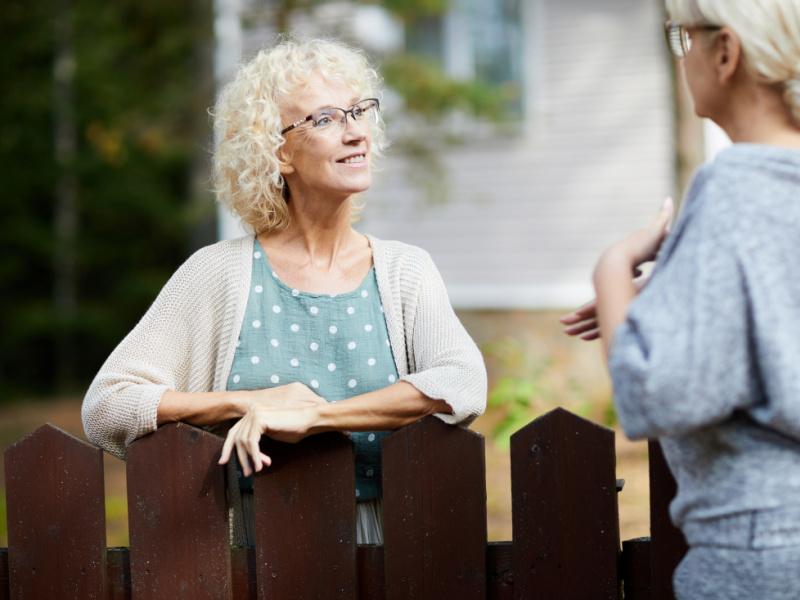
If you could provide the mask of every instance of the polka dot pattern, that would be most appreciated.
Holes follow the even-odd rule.
[[[228,382],[228,390],[255,389],[301,382],[327,401],[335,402],[385,387],[397,380],[397,373],[373,269],[355,290],[339,294],[314,294],[301,291],[285,284],[270,266],[269,256],[254,242],[251,288]],[[351,432],[356,456],[356,490],[360,501],[379,497],[381,481],[380,460],[380,443],[387,432]]]

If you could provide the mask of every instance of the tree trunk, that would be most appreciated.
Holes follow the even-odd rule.
[[[53,87],[54,143],[57,172],[55,191],[54,237],[53,251],[54,271],[54,307],[58,324],[55,343],[56,381],[59,388],[63,390],[74,384],[73,338],[77,309],[77,271],[76,266],[78,222],[78,184],[75,171],[76,141],[76,123],[74,105],[74,86],[75,60],[73,38],[73,9],[71,0],[56,0],[54,14],[55,24],[55,52],[53,70]]]
[[[193,71],[196,75],[193,97],[192,116],[192,159],[190,167],[190,185],[191,203],[189,214],[191,232],[190,243],[192,251],[217,241],[216,213],[211,184],[209,149],[213,144],[208,110],[214,103],[214,41],[213,24],[214,14],[212,0],[194,0],[192,4],[193,32]]]

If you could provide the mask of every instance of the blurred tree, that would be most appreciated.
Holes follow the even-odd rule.
[[[0,97],[0,156],[4,185],[3,218],[0,222],[0,278],[5,286],[0,302],[3,344],[0,348],[0,399],[22,393],[76,390],[84,387],[111,349],[134,324],[191,247],[207,243],[209,235],[193,236],[196,223],[209,217],[190,200],[203,192],[203,185],[192,185],[192,166],[209,147],[197,132],[208,129],[205,109],[211,103],[208,79],[196,75],[210,38],[211,16],[206,2],[141,0],[108,3],[97,0],[63,0],[55,6],[10,1],[0,13],[0,33],[6,41],[6,59],[0,63],[0,76],[7,83]]]
[[[5,42],[5,60],[0,63],[0,76],[5,83],[0,98],[0,161],[3,177],[3,217],[0,221],[0,277],[4,292],[0,297],[0,401],[20,394],[82,391],[116,343],[130,330],[188,251],[215,240],[215,228],[207,174],[210,130],[206,109],[213,104],[211,53],[213,42],[211,0],[121,0],[109,3],[98,0],[60,0],[52,5],[9,0],[0,13],[0,32]],[[379,58],[388,84],[404,99],[408,114],[422,122],[428,135],[421,146],[413,135],[395,140],[395,146],[422,164],[432,186],[443,184],[437,144],[453,143],[453,129],[440,126],[444,116],[458,111],[490,120],[502,118],[509,91],[483,81],[455,80],[432,57],[403,50]],[[410,29],[421,20],[438,18],[449,8],[448,0],[362,0],[361,4],[380,4]],[[279,31],[287,29],[292,11],[308,11],[324,2],[317,0],[278,0],[270,5]]]

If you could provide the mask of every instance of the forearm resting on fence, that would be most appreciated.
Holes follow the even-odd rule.
[[[342,401],[318,406],[319,414],[316,425],[312,427],[311,433],[335,430],[352,431],[387,430],[399,428],[436,413],[452,414],[453,410],[444,400],[436,400],[429,398],[408,382],[401,381],[387,387]]]
[[[180,421],[196,425],[210,425],[241,417],[246,412],[246,394],[239,392],[199,392],[193,393],[168,390],[163,395],[158,406],[157,417],[157,425]]]

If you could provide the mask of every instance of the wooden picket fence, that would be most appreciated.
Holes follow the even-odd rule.
[[[106,548],[102,451],[47,424],[5,451],[9,548],[0,550],[0,599],[251,599],[430,599],[479,600],[671,599],[671,572],[685,551],[682,538],[669,522],[666,506],[676,490],[657,444],[650,444],[651,537],[620,542],[613,432],[558,408],[516,432],[511,441],[513,542],[487,543],[484,439],[478,434],[428,418],[394,432],[383,443],[384,546],[355,544],[354,464],[350,440],[337,432],[314,436],[292,446],[264,439],[265,450],[273,459],[273,466],[254,478],[255,548],[230,547],[225,472],[217,463],[223,439],[186,424],[168,425],[130,445],[127,461],[130,548]]]

